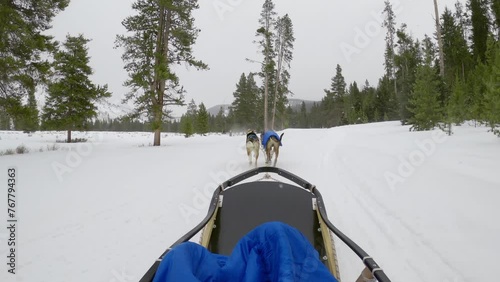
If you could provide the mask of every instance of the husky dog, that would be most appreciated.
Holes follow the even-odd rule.
[[[273,158],[272,159],[273,152],[274,154],[274,161],[273,165],[275,168],[279,153],[279,149],[281,145],[282,147],[282,138],[284,134],[283,132],[280,137],[276,132],[272,130],[267,131],[261,135],[262,145],[265,151],[266,155],[266,164],[270,164]]]
[[[247,154],[250,166],[252,163],[252,151],[255,158],[255,167],[257,167],[257,161],[259,156],[259,152],[260,142],[259,138],[255,132],[254,130],[249,130],[247,131],[246,140],[246,146]]]

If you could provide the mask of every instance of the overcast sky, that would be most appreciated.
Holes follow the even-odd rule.
[[[312,0],[306,1],[274,0],[278,15],[289,14],[294,26],[295,42],[291,72],[290,90],[295,94],[293,98],[309,100],[320,100],[324,95],[323,89],[328,88],[337,63],[342,66],[347,83],[355,81],[361,86],[367,79],[373,86],[384,73],[383,61],[385,30],[380,27],[384,5],[383,0]],[[195,100],[197,104],[203,102],[208,108],[220,104],[232,103],[233,92],[241,74],[260,70],[259,64],[245,62],[245,58],[263,60],[253,42],[264,0],[200,0],[200,9],[195,11],[196,26],[201,29],[194,51],[195,56],[209,65],[210,71],[198,71],[181,67],[178,72],[182,84],[187,91],[186,101]],[[132,0],[71,0],[69,6],[53,20],[53,28],[49,33],[55,36],[57,40],[63,41],[67,34],[76,35],[80,33],[92,40],[89,44],[89,51],[91,58],[91,66],[94,70],[93,79],[95,83],[108,85],[113,94],[111,101],[118,104],[128,90],[122,86],[127,77],[121,58],[122,50],[113,48],[116,35],[126,33],[120,22],[133,12],[131,8]],[[426,34],[433,34],[435,30],[433,0],[392,0],[398,26],[405,22],[414,36],[420,39]],[[456,0],[438,0],[441,14],[446,6],[452,8]],[[179,107],[173,109],[176,115],[182,114],[185,110]]]

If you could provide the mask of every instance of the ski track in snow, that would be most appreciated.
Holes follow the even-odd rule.
[[[378,198],[385,193],[373,193],[373,189],[377,183],[381,184],[378,189],[383,189],[387,184],[380,179],[380,174],[375,177],[367,175],[366,171],[360,170],[356,167],[357,162],[348,162],[351,152],[361,149],[368,149],[366,153],[372,155],[369,159],[378,159],[390,156],[373,148],[359,147],[348,142],[342,143],[346,140],[345,133],[332,131],[324,137],[317,138],[320,147],[329,148],[327,152],[323,152],[322,160],[323,166],[331,166],[333,170],[332,179],[337,178],[339,183],[338,188],[343,190],[341,195],[350,195],[357,205],[358,213],[354,217],[364,224],[358,226],[358,232],[365,236],[361,239],[356,240],[362,247],[366,240],[370,241],[369,236],[378,230],[382,237],[376,236],[386,242],[375,241],[370,245],[381,244],[389,248],[396,248],[402,251],[413,252],[418,249],[418,257],[425,257],[425,260],[416,262],[410,259],[403,259],[404,265],[400,262],[399,266],[409,271],[405,272],[404,278],[396,275],[391,275],[391,269],[397,268],[393,265],[385,268],[387,273],[396,281],[399,279],[409,281],[452,281],[469,281],[459,268],[455,266],[432,244],[430,239],[425,237],[425,231],[417,231],[404,219],[399,216],[387,206]],[[344,281],[352,281],[356,277],[351,275],[348,279],[342,277]],[[319,187],[324,195],[335,197]],[[476,176],[469,172],[467,176]],[[399,255],[404,256],[405,252]],[[346,273],[341,270],[341,274]]]
[[[379,229],[386,238],[388,245],[398,248],[408,248],[409,243],[415,248],[423,252],[428,259],[416,266],[413,262],[406,260],[406,264],[414,271],[414,276],[407,273],[405,278],[414,281],[435,281],[435,278],[430,278],[427,273],[433,273],[437,272],[428,270],[434,268],[440,272],[444,272],[443,266],[447,270],[448,277],[459,276],[462,280],[464,276],[460,274],[460,270],[453,266],[444,258],[442,254],[433,247],[424,236],[422,232],[417,232],[405,221],[378,200],[379,194],[372,193],[370,187],[371,187],[370,180],[365,178],[357,173],[355,167],[349,167],[349,163],[345,161],[346,157],[339,157],[335,159],[340,163],[335,167],[344,169],[345,174],[341,174],[343,183],[350,184],[344,190],[352,196],[364,212],[364,216],[370,219],[375,227]],[[405,238],[412,238],[412,241],[408,242]]]
[[[145,147],[153,136],[143,133],[104,133],[92,139],[99,142],[89,156],[59,183],[48,163],[63,162],[75,145],[61,144],[69,150],[0,157],[0,170],[14,164],[20,171],[20,203],[18,281],[119,281],[126,282],[137,281],[164,250],[193,227],[205,216],[213,190],[223,181],[251,168],[244,149],[244,135],[196,137],[187,139],[180,136],[170,136],[162,138],[165,145],[159,148]],[[381,123],[369,125],[309,130],[287,129],[277,165],[316,185],[323,195],[330,220],[377,261],[393,281],[458,282],[486,281],[493,276],[486,271],[493,269],[496,255],[500,249],[496,239],[500,234],[500,226],[493,219],[500,211],[493,199],[498,199],[500,182],[494,172],[499,170],[500,145],[495,137],[467,127],[456,129],[458,133],[435,151],[413,174],[391,189],[384,177],[385,171],[395,171],[400,162],[398,156],[406,156],[416,149],[414,141],[429,138],[430,133],[412,134],[396,123]],[[354,281],[363,267],[362,263],[338,238],[334,238],[339,256],[340,270],[343,282]],[[0,150],[21,142],[35,149],[50,143],[58,134],[36,135],[28,138],[20,133],[3,132]],[[5,231],[0,231],[0,256],[5,257],[7,252]],[[6,210],[6,192],[0,195],[0,210]],[[4,268],[0,270],[0,281],[11,281]],[[258,165],[264,165],[264,154],[261,150]],[[84,133],[84,137],[92,138],[92,133]],[[466,203],[468,207],[467,214],[462,211]],[[472,224],[478,231],[468,231]],[[447,182],[449,178],[459,179],[451,183]],[[469,204],[471,192],[475,200]],[[199,234],[192,239],[197,242]]]

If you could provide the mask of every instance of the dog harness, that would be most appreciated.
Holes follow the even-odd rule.
[[[256,133],[252,132],[251,132],[247,134],[247,141],[252,141],[252,142],[259,139],[258,138],[258,137]]]
[[[280,137],[275,131],[269,130],[264,133],[264,134],[261,141],[265,149],[267,147],[268,140],[272,137],[274,137],[280,142],[280,146],[282,146],[281,142]]]

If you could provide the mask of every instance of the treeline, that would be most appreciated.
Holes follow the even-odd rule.
[[[1,18],[10,20],[0,21],[0,125],[5,128],[28,131],[43,130],[64,130],[68,132],[67,142],[71,142],[71,131],[76,130],[88,130],[93,128],[97,114],[97,104],[102,100],[111,96],[106,85],[96,85],[90,80],[93,70],[89,65],[88,44],[89,40],[82,35],[67,35],[65,42],[57,42],[53,37],[45,35],[50,28],[52,19],[70,4],[70,0],[52,0],[48,1],[28,0],[0,1]],[[162,125],[168,120],[170,112],[166,107],[170,105],[183,105],[185,91],[172,67],[179,64],[192,66],[199,70],[208,69],[207,65],[193,56],[192,47],[195,43],[199,30],[194,24],[192,12],[199,8],[197,0],[169,1],[143,1],[139,0],[132,4],[133,14],[125,18],[121,23],[128,33],[116,36],[115,44],[123,50],[122,58],[125,64],[124,68],[129,75],[124,84],[130,89],[123,102],[134,102],[134,112],[118,122],[110,122],[109,128],[143,128],[135,123],[125,124],[126,120],[147,120],[154,133],[154,146],[160,145]],[[45,90],[46,102],[41,112],[38,110],[35,93],[40,90]],[[98,124],[97,128],[104,128],[109,126]]]
[[[328,127],[351,124],[392,120],[400,120],[403,125],[410,124],[412,130],[427,130],[438,127],[451,131],[452,124],[460,124],[467,120],[472,120],[489,125],[494,133],[499,134],[500,114],[500,1],[468,0],[465,6],[458,1],[452,9],[446,8],[436,24],[436,39],[426,36],[422,39],[414,38],[405,23],[398,25],[390,1],[385,1],[384,20],[383,25],[386,29],[385,73],[379,80],[377,86],[370,86],[367,81],[360,87],[356,81],[348,85],[343,75],[341,66],[337,65],[329,87],[325,91],[323,99],[312,107],[310,113],[303,106],[301,110],[293,110],[289,107],[283,112],[279,112],[281,122],[274,125],[276,129],[288,127]],[[235,100],[230,108],[234,123],[244,128],[261,128],[262,120],[261,110],[263,91],[255,82],[253,73],[241,75],[234,94]]]
[[[0,4],[4,16],[17,23],[0,22],[0,38],[6,38],[0,46],[0,129],[33,130],[67,130],[69,142],[72,130],[100,130],[155,131],[154,145],[160,145],[160,131],[184,132],[188,136],[194,133],[223,132],[252,128],[260,131],[270,127],[277,130],[289,127],[327,127],[379,121],[397,120],[415,130],[427,130],[438,127],[452,132],[451,127],[470,119],[488,125],[495,134],[500,134],[500,0],[467,0],[465,6],[459,2],[436,16],[436,33],[422,38],[415,38],[406,24],[398,22],[389,0],[385,1],[383,25],[387,32],[384,59],[385,72],[376,85],[345,81],[340,64],[333,69],[331,82],[325,81],[324,97],[308,111],[304,105],[299,109],[293,109],[288,104],[291,62],[293,57],[294,34],[292,20],[288,15],[278,16],[272,0],[264,0],[258,26],[255,34],[257,47],[261,55],[260,61],[247,60],[261,64],[259,73],[242,73],[236,84],[233,101],[228,112],[221,111],[215,116],[208,114],[204,104],[189,103],[187,113],[177,122],[170,120],[168,105],[183,105],[184,90],[171,66],[183,62],[200,70],[208,68],[203,62],[194,59],[191,46],[195,44],[199,30],[195,27],[192,12],[199,7],[194,0],[176,2],[171,5],[153,1],[142,5],[134,4],[133,8],[137,14],[126,18],[122,23],[129,33],[117,36],[116,43],[124,49],[123,57],[129,77],[125,83],[131,90],[124,100],[134,102],[135,108],[132,115],[117,120],[97,121],[97,102],[110,96],[107,87],[93,84],[90,79],[93,70],[89,67],[88,40],[81,35],[67,37],[62,43],[43,35],[54,16],[68,5],[68,0],[55,0],[42,7],[32,0]],[[35,93],[40,88],[46,89],[46,102],[40,113],[36,104]],[[181,19],[173,25],[162,25],[170,13]],[[154,24],[146,27],[143,19]],[[163,50],[169,44],[175,47]]]
[[[73,36],[67,35],[64,42],[55,41],[53,37],[44,35],[45,31],[49,29],[52,18],[70,3],[66,0],[59,0],[47,1],[42,6],[39,1],[25,0],[23,1],[3,1],[0,5],[1,16],[11,21],[0,21],[0,37],[3,41],[0,45],[0,126],[4,129],[13,129],[26,131],[47,130],[67,130],[68,134],[67,142],[71,142],[71,130],[86,130],[91,120],[97,116],[97,103],[101,100],[111,96],[107,89],[107,85],[100,86],[95,84],[90,80],[93,70],[89,65],[90,59],[87,45],[90,40],[81,35]],[[46,94],[46,100],[41,113],[38,109],[35,92],[43,88]]]

